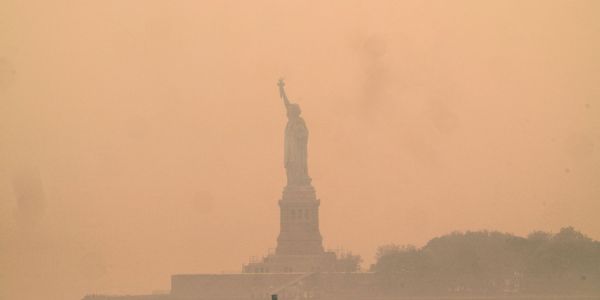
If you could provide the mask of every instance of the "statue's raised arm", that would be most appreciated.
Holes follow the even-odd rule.
[[[290,103],[285,92],[284,88],[285,84],[283,78],[279,79],[278,83],[280,95],[280,97],[283,99],[286,110],[290,105]]]

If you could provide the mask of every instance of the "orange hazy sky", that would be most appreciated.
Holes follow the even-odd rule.
[[[367,268],[378,246],[389,243],[424,245],[432,237],[456,230],[496,230],[524,235],[534,230],[554,231],[569,225],[596,239],[600,238],[600,1],[183,1],[104,0],[100,1],[30,1],[2,0],[0,8],[0,298],[15,299],[76,299],[91,292],[136,293],[168,289],[172,273],[238,272],[249,257],[262,255],[275,245],[279,224],[277,203],[286,180],[283,165],[283,131],[287,117],[275,83],[280,76],[286,77],[288,96],[301,105],[309,130],[309,171],[321,202],[321,230],[326,248],[342,247],[363,256]],[[13,177],[22,169],[38,169],[44,190],[44,214],[36,232],[24,234],[18,222]]]

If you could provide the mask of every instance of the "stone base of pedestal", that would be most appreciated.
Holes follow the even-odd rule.
[[[274,254],[264,257],[261,261],[251,262],[243,266],[243,273],[287,273],[298,272],[302,273],[313,272],[333,272],[336,268],[336,255],[332,252],[323,252],[322,254],[312,255],[282,255]]]

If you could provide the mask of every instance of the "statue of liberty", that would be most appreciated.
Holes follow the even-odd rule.
[[[311,180],[308,174],[307,157],[308,130],[302,117],[300,117],[301,111],[300,106],[295,103],[290,103],[286,95],[284,88],[285,82],[281,78],[278,83],[280,95],[284,102],[287,112],[288,121],[285,129],[284,152],[284,165],[286,170],[288,186],[293,185],[297,186],[304,185],[310,185]]]

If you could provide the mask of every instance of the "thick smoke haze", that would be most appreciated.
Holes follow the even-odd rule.
[[[29,1],[3,0],[0,4],[0,299],[80,299],[84,294],[97,292],[131,294],[169,288],[170,274],[238,272],[250,255],[261,255],[274,246],[279,224],[277,203],[286,180],[283,164],[283,131],[287,117],[275,83],[284,76],[290,100],[300,104],[310,133],[308,168],[321,203],[321,229],[326,247],[349,249],[365,258],[364,268],[372,264],[377,246],[390,243],[422,245],[435,236],[458,230],[492,229],[524,236],[535,229],[554,232],[571,225],[596,240],[600,239],[600,29],[599,1],[113,1]],[[19,198],[29,181],[41,207],[31,207],[32,224],[24,226]]]

